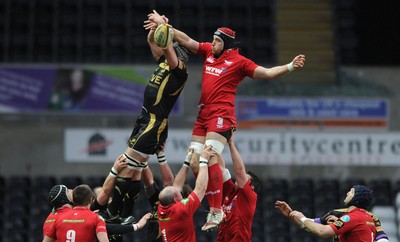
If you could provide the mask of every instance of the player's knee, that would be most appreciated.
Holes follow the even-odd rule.
[[[203,150],[204,145],[203,143],[197,142],[192,141],[189,148],[194,150],[194,153],[199,154],[201,154],[202,148]]]
[[[206,140],[205,144],[206,146],[210,146],[211,145],[213,150],[219,154],[221,154],[223,150],[225,145],[221,142],[217,140],[211,139],[207,139],[209,140]]]

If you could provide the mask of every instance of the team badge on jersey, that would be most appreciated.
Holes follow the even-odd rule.
[[[217,127],[218,128],[223,128],[223,120],[224,122],[223,118],[219,117],[218,116]]]
[[[350,217],[347,215],[345,215],[340,218],[343,222],[349,222],[350,221]]]
[[[214,63],[215,60],[214,59],[212,56],[209,57],[205,60],[209,63]]]

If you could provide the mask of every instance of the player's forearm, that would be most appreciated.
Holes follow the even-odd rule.
[[[325,238],[331,237],[335,235],[332,228],[328,225],[324,225],[313,222],[313,220],[311,219],[306,219],[303,223],[306,229],[310,232],[320,237]]]
[[[186,34],[183,32],[179,30],[174,28],[174,40],[180,44],[180,45],[185,47],[192,53],[197,54],[199,46],[199,43],[191,38]]]
[[[173,49],[172,44],[166,47],[168,48],[163,49],[164,56],[166,57],[168,64],[171,70],[175,69],[178,65],[178,59]]]
[[[195,192],[201,201],[204,196],[205,192],[207,188],[209,176],[208,175],[208,166],[206,165],[201,165],[199,168],[199,172],[197,177],[196,180],[194,192]]]
[[[233,167],[237,181],[241,184],[238,185],[241,187],[247,182],[247,177],[245,167],[242,159],[239,152],[238,151],[233,143],[231,144],[230,142],[229,146],[232,160]]]
[[[167,186],[173,184],[174,180],[175,179],[173,174],[168,164],[164,165],[160,165],[159,167],[160,173],[162,180],[164,186]]]
[[[109,242],[108,236],[106,232],[98,232],[96,235],[99,242]]]
[[[185,33],[175,28],[173,28],[174,34],[174,40],[178,42],[179,44],[183,45],[188,42],[191,38]]]
[[[260,66],[257,67],[254,72],[253,78],[256,79],[270,80],[281,76],[285,74],[289,73],[289,69],[288,69],[287,65],[283,65],[274,67],[270,68],[267,68]]]
[[[181,190],[186,180],[188,174],[189,168],[189,167],[183,165],[176,176],[174,181],[172,185],[180,190]]]
[[[154,30],[150,30],[147,36],[147,40],[149,44],[155,44],[154,39]]]

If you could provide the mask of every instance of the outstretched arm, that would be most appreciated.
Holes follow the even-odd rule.
[[[197,54],[199,46],[199,43],[191,38],[186,34],[178,29],[174,28],[174,40],[180,44],[180,45],[185,47],[191,52],[194,54]],[[145,23],[144,27],[147,29],[155,28],[159,25],[163,23],[168,23],[168,18],[167,18],[163,15],[158,14],[157,11],[153,10],[153,12],[149,14],[148,15],[148,19]]]
[[[326,238],[334,236],[335,234],[334,230],[332,229],[330,225],[324,225],[317,223],[316,224],[313,220],[306,217],[300,212],[296,211],[292,211],[289,216],[294,218],[298,220],[304,225],[305,229],[318,236],[324,238]]]
[[[163,183],[164,186],[172,185],[172,184],[174,180],[174,176],[172,170],[171,170],[166,158],[165,151],[165,141],[160,147],[160,151],[159,149],[156,153],[157,159],[159,163],[159,167],[160,173]]]
[[[205,194],[207,187],[209,178],[208,169],[208,161],[214,154],[215,156],[215,152],[213,151],[211,146],[206,146],[202,151],[200,158],[199,165],[199,172],[196,181],[195,187],[193,192],[196,194],[200,201],[202,200]]]
[[[283,65],[270,68],[266,68],[261,66],[258,66],[255,70],[253,76],[254,79],[263,79],[268,80],[276,78],[288,73],[291,71],[295,70],[304,66],[305,60],[305,56],[301,54],[292,59],[294,60],[287,65]]]
[[[192,149],[190,150],[189,150],[184,163],[178,173],[175,177],[175,179],[173,183],[174,188],[175,187],[181,192],[186,180],[189,170],[190,166],[186,164],[189,160],[190,161],[193,151]]]
[[[96,235],[99,242],[109,242],[109,241],[108,237],[107,232],[98,232]]]
[[[233,138],[233,134],[232,136],[228,143],[229,145],[232,161],[237,184],[242,189],[249,179],[248,175],[247,175],[243,161],[237,149],[234,144]]]
[[[304,228],[304,226],[302,222],[295,218],[289,216],[292,211],[293,211],[291,207],[284,201],[279,201],[279,200],[275,202],[275,208],[276,208],[286,217],[290,218],[291,221],[299,228]]]
[[[149,34],[148,32],[147,40],[151,50],[153,57],[157,62],[162,55],[163,55],[163,51],[160,47],[155,44],[154,39],[154,29],[150,29]]]
[[[106,178],[101,188],[99,193],[96,198],[97,202],[102,206],[107,204],[112,192],[114,188],[118,173],[120,171],[127,166],[127,162],[125,162],[125,157],[121,154],[115,161],[113,166],[109,174]]]

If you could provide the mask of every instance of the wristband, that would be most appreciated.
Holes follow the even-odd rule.
[[[305,217],[301,218],[300,221],[304,224],[305,221],[309,220],[310,221],[314,221],[312,219]]]
[[[133,224],[134,231],[137,231],[138,229],[138,225],[137,224]]]
[[[287,64],[287,68],[289,71],[290,72],[294,70],[294,66],[292,61],[291,63]]]
[[[118,173],[118,172],[113,166],[110,171],[109,176],[116,177],[117,177]]]
[[[184,161],[183,166],[190,167],[190,163],[188,161]]]
[[[202,157],[200,157],[199,161],[200,165],[201,163],[206,164],[208,164],[208,160]]]
[[[199,168],[200,167],[208,166],[208,164],[204,162],[200,162],[199,164]]]

